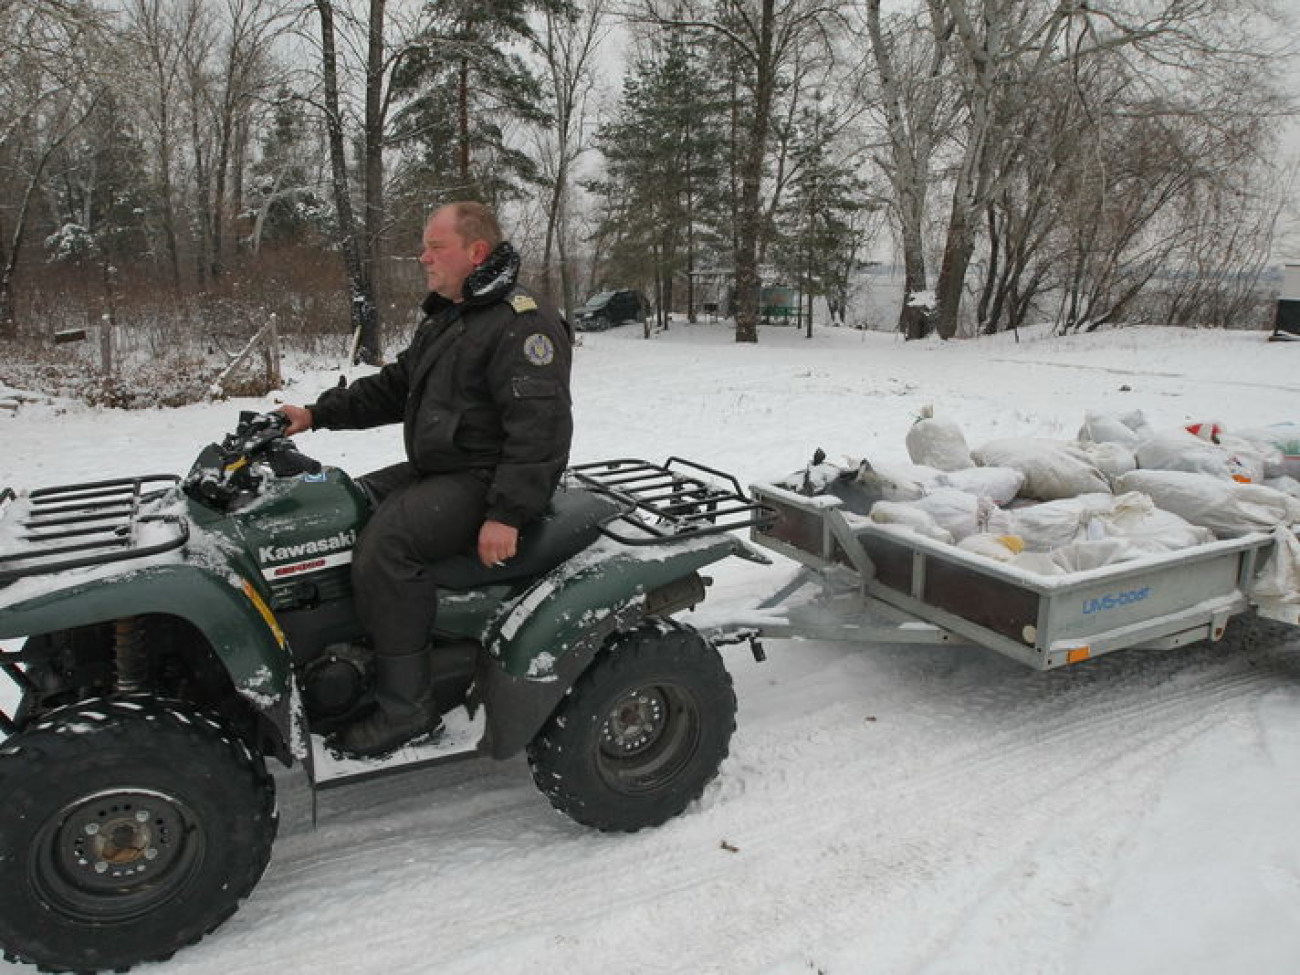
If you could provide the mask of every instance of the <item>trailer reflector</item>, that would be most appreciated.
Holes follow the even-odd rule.
[[[1071,649],[1067,653],[1067,664],[1072,664],[1084,661],[1090,658],[1091,654],[1091,650],[1089,646],[1083,646]]]

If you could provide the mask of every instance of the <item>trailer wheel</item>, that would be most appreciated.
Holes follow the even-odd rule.
[[[593,662],[530,745],[527,753],[535,782],[553,806],[579,823],[605,831],[631,832],[660,824],[682,812],[717,774],[735,728],[736,701],[730,677],[716,649],[691,629],[674,625],[643,628],[622,636]]]
[[[215,719],[182,704],[143,698],[85,700],[52,712],[0,745],[0,942],[7,958],[29,962],[51,971],[125,970],[136,963],[164,959],[218,927],[250,892],[267,866],[277,823],[273,783],[260,757]]]

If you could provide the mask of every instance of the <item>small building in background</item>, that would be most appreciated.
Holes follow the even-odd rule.
[[[1285,264],[1283,268],[1283,277],[1275,314],[1275,325],[1271,340],[1300,340],[1300,264]]]

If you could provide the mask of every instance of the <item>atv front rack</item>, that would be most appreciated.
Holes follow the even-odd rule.
[[[175,475],[152,475],[38,489],[23,497],[9,490],[3,491],[0,526],[0,587],[18,578],[138,558],[178,548],[188,540],[189,526],[181,516],[166,514],[141,514],[141,505],[179,482]],[[141,525],[158,526],[142,533]]]
[[[774,515],[770,508],[748,497],[734,476],[673,456],[661,465],[638,459],[616,459],[570,466],[567,474],[582,487],[616,500],[624,511],[603,526],[603,534],[627,545],[651,545],[770,524]]]

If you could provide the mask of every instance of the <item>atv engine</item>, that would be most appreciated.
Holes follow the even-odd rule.
[[[301,681],[305,708],[309,718],[314,724],[344,717],[355,709],[368,691],[373,680],[373,670],[370,654],[362,648],[352,644],[337,644],[327,647],[323,653],[309,662],[302,670]]]

